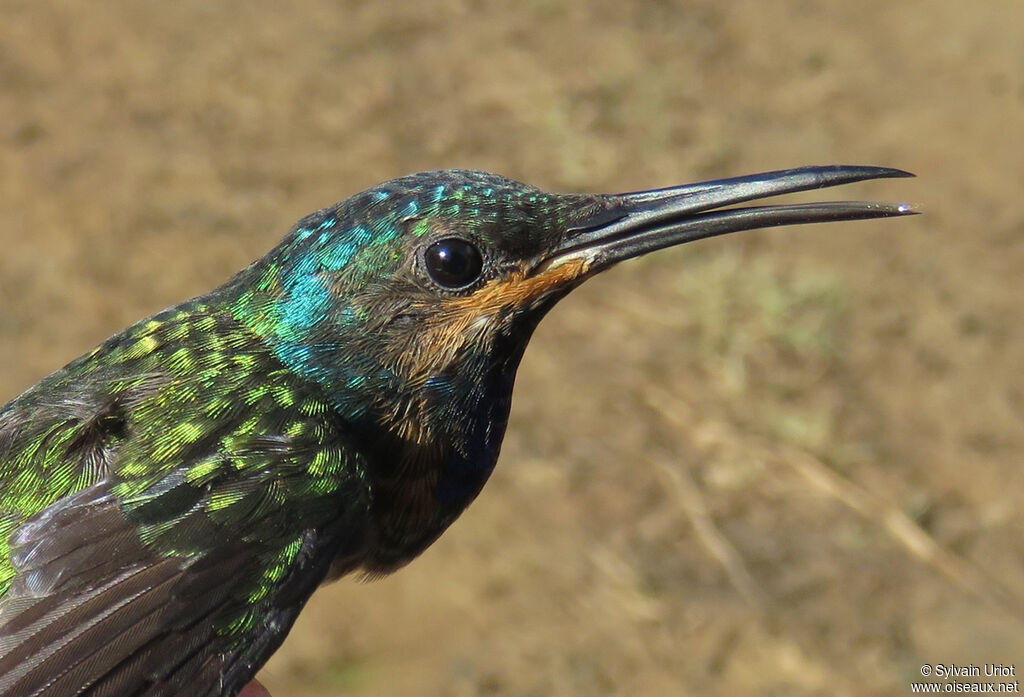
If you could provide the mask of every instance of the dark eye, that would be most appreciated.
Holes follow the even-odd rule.
[[[432,280],[445,288],[454,289],[469,285],[479,277],[483,267],[482,257],[478,249],[470,243],[458,238],[446,238],[433,243],[425,251],[424,258],[426,269]]]

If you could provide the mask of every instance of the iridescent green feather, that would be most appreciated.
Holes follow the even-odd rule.
[[[345,438],[326,419],[332,412],[318,391],[279,363],[272,353],[227,311],[194,302],[142,322],[58,372],[8,406],[0,417],[20,422],[16,434],[6,436],[0,468],[0,596],[7,590],[15,573],[10,557],[10,533],[36,512],[109,476],[126,515],[137,522],[139,538],[159,555],[190,558],[211,548],[211,535],[259,547],[256,574],[237,580],[235,594],[247,604],[245,610],[221,618],[223,632],[247,625],[261,611],[260,602],[287,573],[299,550],[301,531],[324,526],[339,513],[341,495],[365,489],[365,471],[356,450],[344,449]],[[76,445],[96,424],[87,418],[88,408],[123,422],[103,433],[119,442],[106,444],[118,454],[110,470],[76,456]],[[84,405],[79,419],[62,410],[71,399]],[[359,495],[346,505],[358,505]]]

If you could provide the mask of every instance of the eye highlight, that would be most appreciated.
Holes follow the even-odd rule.
[[[472,244],[459,238],[446,238],[433,243],[424,251],[424,261],[427,272],[434,282],[447,289],[457,289],[467,286],[478,279],[483,269],[483,260],[480,251]]]

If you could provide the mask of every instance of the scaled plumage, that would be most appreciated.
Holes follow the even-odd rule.
[[[395,179],[301,220],[278,247],[211,293],[143,320],[66,366],[0,409],[0,697],[233,697],[282,641],[304,603],[322,581],[350,572],[386,573],[408,562],[435,540],[476,496],[494,467],[507,419],[516,368],[534,327],[551,305],[587,278],[622,259],[701,237],[768,225],[902,215],[908,209],[884,204],[830,203],[720,210],[721,206],[774,194],[905,173],[878,168],[834,167],[796,170],[620,196],[554,195],[486,173],[446,171]]]

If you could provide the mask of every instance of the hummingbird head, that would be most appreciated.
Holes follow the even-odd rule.
[[[905,205],[847,202],[722,208],[769,196],[877,178],[911,176],[898,170],[872,167],[832,166],[802,168],[655,190],[610,195],[552,194],[493,174],[453,170],[417,174],[389,181],[302,220],[277,248],[238,277],[235,315],[262,336],[285,365],[319,385],[356,430],[366,434],[365,448],[377,448],[395,471],[388,475],[405,481],[416,468],[439,472],[422,485],[429,495],[449,503],[456,514],[476,495],[494,465],[508,415],[515,370],[535,326],[552,305],[585,280],[618,262],[659,249],[728,232],[779,225],[896,216],[912,212]]]

